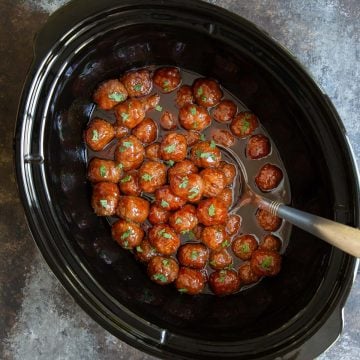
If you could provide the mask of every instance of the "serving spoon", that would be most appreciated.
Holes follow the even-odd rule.
[[[269,199],[262,195],[255,193],[251,188],[249,184],[246,169],[242,161],[234,151],[218,144],[216,145],[231,155],[237,163],[241,173],[242,187],[242,195],[231,211],[235,212],[242,207],[251,203],[255,204],[260,208],[269,211],[272,215],[277,216],[300,228],[305,231],[310,233],[343,251],[353,256],[360,258],[360,230],[355,228],[302,211],[295,209],[280,202]]]

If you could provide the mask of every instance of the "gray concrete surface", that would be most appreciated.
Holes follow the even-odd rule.
[[[17,195],[12,165],[12,131],[15,121],[17,103],[27,68],[31,60],[31,42],[34,34],[52,13],[67,0],[26,0],[20,1],[0,0],[0,196],[0,359],[19,360],[86,359],[152,359],[150,357],[116,339],[100,327],[81,310],[62,287],[44,262],[29,235]],[[335,104],[345,124],[359,164],[360,156],[360,0],[209,0],[214,4],[224,7],[250,20],[267,31],[282,44],[290,49],[301,62],[307,67]],[[342,335],[335,345],[318,359],[322,360],[352,360],[360,358],[360,281],[356,280],[345,308],[345,327]]]

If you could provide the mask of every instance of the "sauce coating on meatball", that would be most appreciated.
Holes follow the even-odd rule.
[[[151,92],[152,86],[152,82],[151,78],[150,73],[147,69],[138,70],[130,71],[126,73],[122,76],[121,80],[125,87],[130,97],[138,97],[147,95]]]
[[[232,245],[232,249],[234,254],[239,258],[243,260],[249,260],[251,257],[253,252],[257,249],[258,245],[258,243],[256,239],[253,235],[247,234],[236,238],[233,242]]]
[[[261,276],[260,276],[256,274],[252,271],[251,266],[249,261],[247,261],[240,265],[239,270],[238,268],[238,273],[241,284],[246,285],[247,285],[258,282],[259,281]]]
[[[164,208],[156,204],[151,204],[148,219],[150,223],[154,225],[157,224],[163,224],[168,222],[171,213]]]
[[[211,251],[209,259],[209,263],[211,267],[212,268],[216,270],[221,270],[229,267],[232,265],[233,261],[232,257],[229,252],[225,249],[222,249],[218,251]]]
[[[165,224],[158,224],[149,229],[148,235],[150,244],[161,254],[166,255],[172,255],[176,252],[180,245],[180,239],[173,229],[169,226]]]
[[[173,211],[178,209],[185,205],[186,201],[173,193],[168,185],[166,185],[156,190],[155,194],[156,202],[157,205],[169,211]]]
[[[206,226],[217,225],[225,224],[228,216],[227,208],[226,204],[222,201],[216,198],[207,198],[209,199],[201,200],[197,208],[197,215],[199,222]]]
[[[187,85],[182,85],[177,92],[176,99],[176,104],[178,108],[181,108],[187,104],[192,104],[194,103],[194,99],[191,86]]]
[[[130,129],[134,128],[144,120],[145,116],[145,111],[143,103],[139,100],[135,99],[130,99],[116,106],[115,106],[114,110],[117,122],[117,125],[126,127]]]
[[[183,207],[172,214],[170,215],[169,220],[169,225],[178,233],[186,232],[191,230],[197,225],[198,221],[197,217],[196,216],[196,208],[193,206],[188,204]]]
[[[260,159],[265,157],[270,154],[271,150],[271,144],[269,139],[265,136],[261,134],[257,134],[250,137],[246,147],[246,152],[247,156],[251,159]]]
[[[88,172],[87,176],[90,181],[95,183],[97,182],[106,181],[116,183],[120,180],[122,170],[116,165],[114,161],[110,160],[106,160],[98,158],[93,158],[90,162],[88,166]]]
[[[160,285],[166,285],[175,281],[178,275],[179,267],[177,263],[174,259],[161,256],[155,256],[150,259],[147,268],[147,272],[150,279]]]
[[[223,93],[218,82],[212,79],[200,78],[195,81],[193,85],[193,92],[196,103],[204,107],[213,107],[219,103],[223,95]]]
[[[258,119],[257,118],[253,113],[249,112],[241,112],[235,116],[230,125],[230,128],[233,134],[238,137],[241,138],[247,137],[247,136],[251,135],[254,131],[259,125]]]
[[[272,214],[264,209],[258,209],[256,213],[256,218],[258,223],[260,227],[267,231],[275,231],[279,229],[282,223],[282,219]]]
[[[235,141],[235,139],[233,135],[227,130],[223,129],[216,129],[212,131],[212,137],[215,142],[226,147],[230,147],[234,145]]]
[[[265,250],[279,252],[281,249],[282,245],[282,241],[276,236],[271,234],[267,234],[269,235],[264,236],[262,240],[260,241],[259,246],[259,250]]]
[[[178,251],[177,256],[180,264],[187,267],[198,269],[203,269],[208,261],[209,256],[209,252],[206,246],[202,244],[196,243],[188,243],[181,246]]]
[[[145,155],[145,151],[143,146],[139,140],[135,136],[131,135],[119,140],[118,145],[115,150],[115,160],[125,172],[130,170],[137,169],[142,163],[144,159]]]
[[[181,134],[175,133],[171,133],[165,135],[160,145],[160,154],[162,159],[168,161],[172,161],[176,162],[181,161],[185,159],[187,154],[187,145],[186,138]]]
[[[139,196],[141,193],[141,189],[139,183],[139,178],[138,171],[136,170],[132,170],[124,173],[119,182],[119,187],[122,194],[125,195]]]
[[[124,101],[128,98],[128,93],[123,83],[116,79],[112,79],[101,83],[94,93],[93,98],[94,101],[100,109],[109,110],[119,103]]]
[[[135,256],[137,260],[144,263],[148,263],[153,257],[158,255],[155,248],[151,246],[151,245],[147,239],[143,239],[140,244],[135,247]]]
[[[201,131],[208,127],[211,122],[211,118],[208,112],[205,108],[195,104],[186,104],[180,109],[179,114],[179,121],[182,127],[188,130],[192,130]]]
[[[166,166],[162,163],[155,161],[145,161],[141,166],[139,170],[139,184],[142,190],[147,193],[152,193],[166,183],[167,177],[167,171]]]
[[[203,196],[208,197],[216,197],[222,192],[226,185],[226,180],[225,175],[220,169],[212,168],[207,168],[203,170],[199,174],[202,178],[204,187]]]
[[[144,236],[144,232],[139,225],[132,222],[127,221],[123,220],[119,220],[112,225],[112,237],[119,245],[125,249],[133,249],[141,243]]]
[[[208,226],[204,228],[201,234],[201,241],[209,248],[214,251],[219,251],[229,246],[230,244],[230,240],[228,235],[225,230],[224,226],[216,225],[212,225],[214,226]]]
[[[261,276],[273,276],[277,275],[280,271],[281,267],[281,256],[276,252],[264,250],[258,250],[253,253],[250,261],[250,265],[251,269],[256,275]]]
[[[101,216],[111,216],[115,214],[116,209],[118,205],[120,195],[118,186],[116,184],[108,182],[99,182],[94,185],[92,191],[91,205],[96,215]]]
[[[132,134],[135,136],[143,143],[147,144],[152,142],[156,140],[157,136],[157,126],[155,122],[150,118],[145,118],[145,119],[134,128],[133,127]]]
[[[101,119],[96,118],[90,122],[86,130],[84,135],[86,144],[94,151],[99,151],[105,148],[114,137],[115,133],[114,129],[112,125],[106,121]]]
[[[140,197],[134,196],[121,196],[119,200],[118,206],[116,210],[116,214],[121,218],[125,220],[132,221],[136,223],[143,223],[147,219],[149,212],[150,205],[148,201]]]
[[[215,107],[212,113],[213,116],[215,120],[221,123],[224,123],[229,121],[233,119],[233,118],[236,114],[237,110],[237,106],[236,105],[233,101],[226,99],[224,99]]]
[[[180,85],[181,81],[181,76],[180,71],[178,68],[174,67],[164,67],[157,69],[154,74],[153,79],[154,84],[160,88],[162,92],[167,93],[169,93],[173,91]]]
[[[202,292],[205,286],[206,280],[205,282],[205,277],[201,271],[190,268],[185,267],[181,267],[179,271],[178,276],[175,282],[175,285],[179,292],[186,293],[190,295],[194,295],[198,294]]]
[[[192,173],[187,175],[174,175],[169,178],[170,187],[173,193],[186,201],[194,203],[199,201],[203,195],[204,187],[203,181],[201,175]]]
[[[216,167],[219,165],[221,158],[221,153],[215,142],[202,141],[197,143],[193,146],[191,150],[190,157],[196,166],[203,167],[203,168],[210,167]]]
[[[281,169],[278,167],[272,164],[265,164],[260,170],[255,179],[255,182],[261,191],[265,192],[270,191],[276,188],[280,183],[283,178],[283,174]]]
[[[164,111],[161,116],[160,120],[160,124],[163,129],[168,130],[172,130],[176,128],[177,126],[175,118],[172,113],[171,113],[168,111]]]
[[[225,270],[216,271],[211,274],[209,278],[209,284],[212,290],[216,295],[221,296],[228,295],[234,293],[238,291],[240,287],[240,281],[238,275],[235,270],[231,270],[223,269]]]

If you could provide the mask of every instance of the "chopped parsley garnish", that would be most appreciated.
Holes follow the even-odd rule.
[[[99,172],[101,177],[105,177],[107,173],[106,168],[103,164],[101,167],[100,165]]]
[[[161,207],[166,208],[164,207],[169,207],[169,203],[167,201],[163,200],[162,199],[160,206],[161,204]]]
[[[201,87],[199,87],[197,91],[197,95],[200,96],[203,94],[203,88]]]
[[[267,270],[271,267],[273,262],[272,257],[268,256],[265,256],[261,263],[260,262],[260,266],[264,269]]]
[[[134,91],[136,91],[138,92],[142,90],[142,85],[141,84],[137,84],[133,87]]]
[[[120,169],[123,169],[124,165],[121,163],[120,163],[116,166]]]
[[[155,108],[156,111],[160,112],[164,109],[159,105],[157,105]]]
[[[181,234],[184,235],[188,235],[191,240],[195,239],[196,238],[194,233],[192,232],[194,231],[188,230],[185,230],[181,231]]]
[[[125,183],[131,181],[132,177],[129,175],[127,175],[119,181],[122,183]]]
[[[168,259],[164,259],[163,258],[162,263],[164,266],[169,266],[170,262]]]
[[[134,145],[133,144],[133,143],[129,141],[124,141],[123,143],[122,141],[122,145],[119,149],[120,152],[124,152],[124,151]]]
[[[194,129],[198,128],[198,124],[199,125],[197,121],[196,120],[193,124],[193,129]]]
[[[141,247],[142,246],[136,246],[136,250],[138,253],[142,253],[143,251]]]
[[[214,161],[216,160],[216,156],[212,153],[208,152],[203,152],[202,154],[201,152],[199,157],[202,158],[207,159],[209,158],[213,160]]]
[[[170,81],[168,80],[164,80],[163,83],[163,90],[167,92],[169,91],[169,90],[168,86],[170,85]]]
[[[242,244],[241,248],[242,252],[247,253],[251,252],[250,251],[250,247],[248,243],[243,243],[245,244]]]
[[[225,240],[221,245],[223,248],[228,247],[230,244],[229,240]]]
[[[218,273],[220,274],[219,281],[223,283],[225,281],[226,275],[226,271],[222,270]]]
[[[210,148],[213,149],[217,148],[216,147],[216,144],[214,140],[211,140],[210,144]]]
[[[142,179],[145,181],[151,181],[153,177],[152,175],[145,173],[146,174],[142,175]]]
[[[199,252],[195,250],[193,250],[190,255],[190,258],[193,260],[197,260],[198,256],[199,256]]]
[[[185,288],[180,288],[177,290],[181,293],[186,293],[189,291]]]
[[[241,131],[243,134],[247,132],[248,130],[249,132],[250,127],[250,123],[246,120],[244,120],[241,127]]]
[[[124,248],[128,249],[127,248],[129,247],[129,243],[126,239],[123,243]]]
[[[193,187],[189,190],[188,200],[189,198],[190,200],[195,198],[199,193],[199,187],[197,186],[195,186]]]
[[[207,97],[206,96],[202,96],[201,99],[201,100],[205,102],[206,100],[207,102]]]
[[[176,144],[172,144],[167,146],[164,148],[164,151],[167,153],[173,153],[176,149]]]
[[[216,266],[216,261],[215,260],[211,260],[209,263],[210,265],[215,266]]]
[[[171,234],[167,233],[165,229],[163,229],[159,231],[158,234],[158,235],[163,237],[167,239],[171,239],[172,238]]]
[[[201,134],[200,137],[201,142],[202,141],[206,141],[206,138],[204,134]]]
[[[182,224],[182,222],[183,222],[181,218],[177,217],[175,221],[175,224]]]
[[[127,230],[122,234],[120,238],[122,239],[120,240],[123,240],[127,238],[131,235],[131,230],[129,229]]]
[[[157,280],[164,283],[167,282],[167,277],[165,275],[158,273],[159,274],[154,274],[153,277],[154,280]]]
[[[197,112],[195,107],[191,107],[190,110],[191,115],[195,116]]]
[[[94,129],[93,131],[92,129],[92,141],[98,141],[99,139],[99,135],[98,130]]]
[[[108,95],[108,98],[114,101],[119,102],[124,101],[125,99],[125,95],[119,92],[113,92]]]
[[[216,209],[214,205],[215,204],[211,204],[208,209],[208,213],[210,217],[215,216],[215,213]]]
[[[122,112],[121,115],[121,117],[123,121],[127,121],[129,117],[129,114],[124,112]]]
[[[106,199],[100,199],[99,201],[101,206],[106,209],[108,204]]]
[[[171,167],[176,163],[172,160],[167,160],[169,161],[165,161],[166,165],[169,165],[167,166]]]
[[[181,179],[181,183],[178,186],[178,187],[183,189],[187,187],[189,182],[188,177],[184,177]]]

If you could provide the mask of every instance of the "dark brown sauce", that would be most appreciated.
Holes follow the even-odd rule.
[[[283,170],[283,179],[278,187],[274,190],[265,194],[267,198],[285,203],[289,203],[291,198],[289,180],[283,163],[274,143],[260,122],[260,126],[255,130],[253,134],[262,134],[268,137],[271,143],[271,151],[269,155],[259,160],[252,160],[247,158],[245,151],[248,138],[243,139],[235,138],[235,142],[230,151],[223,146],[219,147],[222,153],[222,159],[230,163],[234,164],[237,170],[237,175],[232,186],[233,198],[233,208],[241,197],[244,179],[238,161],[241,161],[246,172],[245,177],[252,191],[259,194],[264,195],[257,187],[255,183],[255,177],[260,168],[267,163],[275,164]],[[170,93],[164,94],[154,87],[150,95],[158,93],[161,97],[159,105],[163,108],[161,112],[154,109],[147,112],[146,116],[152,118],[158,125],[158,132],[156,141],[160,142],[162,138],[166,133],[175,131],[181,133],[186,133],[186,130],[182,129],[178,123],[177,129],[169,130],[165,130],[161,128],[159,123],[161,115],[163,111],[169,111],[177,118],[179,109],[175,106],[175,101],[177,89]],[[249,204],[235,211],[229,211],[230,214],[236,214],[240,216],[242,220],[240,230],[233,238],[243,234],[253,234],[259,242],[268,232],[262,229],[257,223],[255,215],[257,208],[255,204]],[[103,151],[95,152],[87,148],[87,163],[94,157],[106,159],[114,159],[114,153],[118,140],[114,139],[106,147]],[[284,253],[287,246],[291,232],[291,224],[283,221],[281,227],[276,231],[272,233],[281,239],[282,243],[281,253]],[[102,118],[113,124],[116,120],[113,112],[95,108],[89,121],[95,118]],[[202,132],[208,141],[212,139],[211,135],[215,129],[224,129],[230,131],[229,127],[229,123],[224,124],[216,122],[213,118],[211,126],[210,126]],[[182,83],[191,85],[195,79],[202,77],[201,75],[187,70],[181,69]],[[238,106],[238,112],[250,110],[243,103],[224,88],[221,87],[224,94],[223,98],[232,100]],[[236,257],[232,252],[231,248],[227,248],[233,259],[233,267],[236,271],[244,261]],[[190,243],[198,243],[199,241],[188,235],[181,235],[181,244]],[[208,264],[204,270],[208,275],[214,271]],[[213,295],[207,284],[202,293]],[[143,224],[143,229],[146,231],[152,226],[147,222]],[[241,287],[240,291],[246,290],[257,283]],[[110,225],[118,219],[112,216],[108,221]],[[158,68],[154,66],[147,69],[152,71]],[[141,195],[148,199],[152,198],[146,194]],[[236,154],[235,157],[232,152]],[[211,109],[209,111],[211,115]]]

